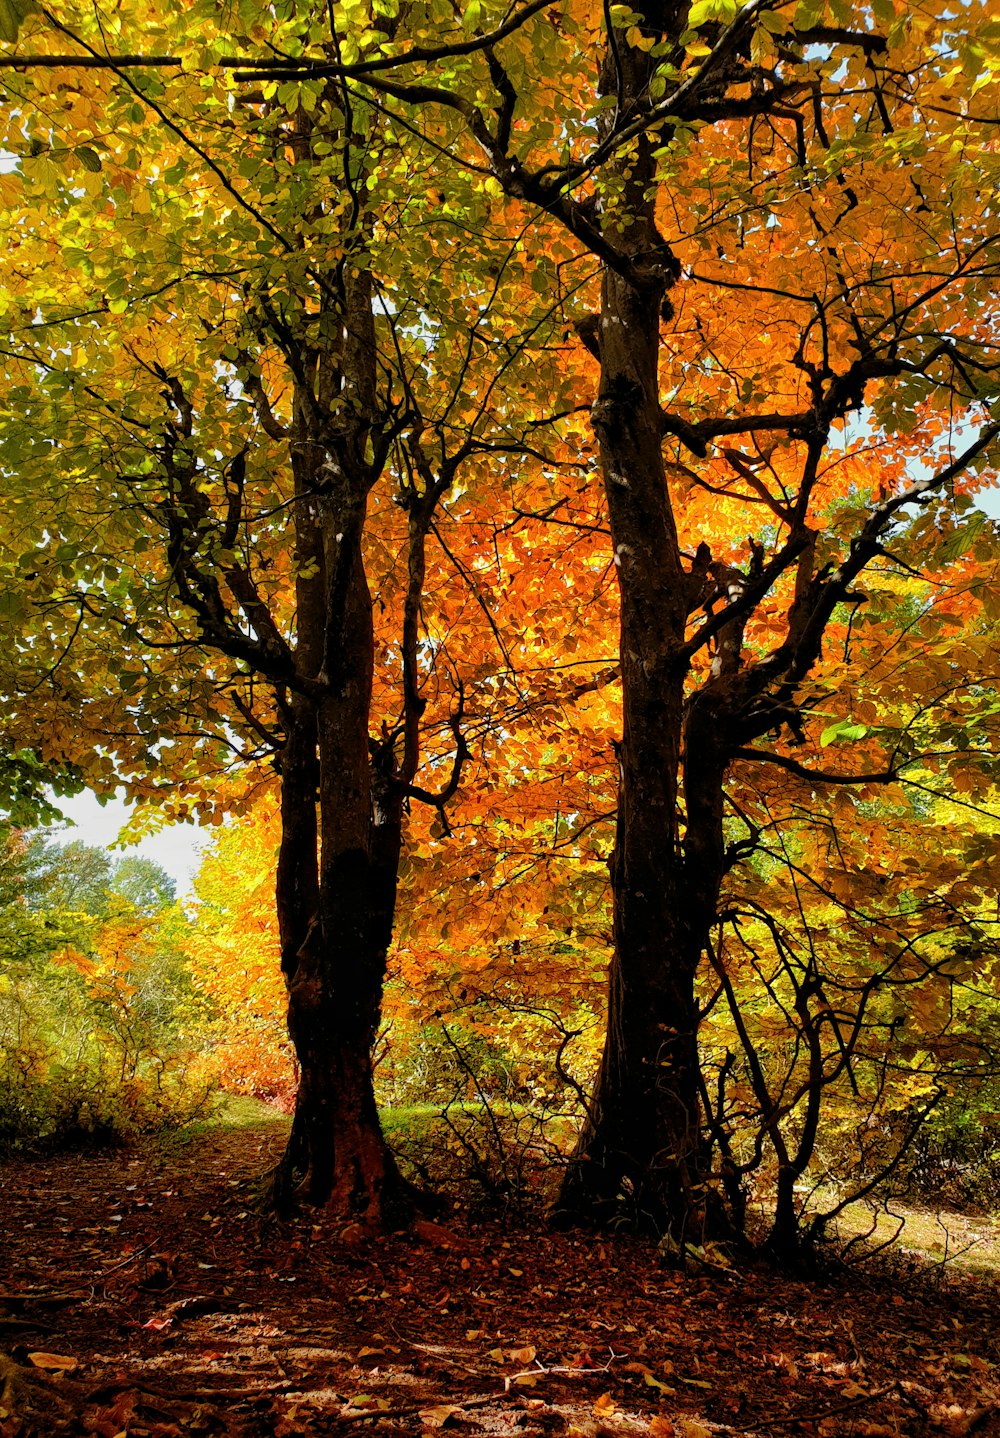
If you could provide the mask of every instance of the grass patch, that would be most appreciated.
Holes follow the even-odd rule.
[[[159,1135],[159,1146],[170,1152],[181,1149],[194,1140],[218,1131],[272,1130],[290,1125],[290,1118],[269,1104],[250,1096],[217,1093],[209,1112],[175,1131]]]
[[[272,1105],[251,1096],[226,1094],[221,1096],[217,1106],[205,1123],[205,1128],[221,1128],[244,1129],[273,1125],[287,1125],[290,1121],[289,1116],[283,1113]]]
[[[989,1215],[972,1215],[913,1206],[890,1198],[875,1208],[865,1200],[849,1205],[836,1220],[836,1234],[844,1243],[857,1239],[853,1251],[874,1248],[891,1242],[896,1249],[918,1256],[931,1263],[950,1264],[981,1275],[1000,1276],[1000,1219]]]

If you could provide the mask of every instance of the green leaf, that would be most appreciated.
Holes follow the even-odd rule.
[[[103,167],[101,158],[92,148],[85,146],[78,146],[74,153],[86,170],[95,173],[100,172]]]
[[[857,724],[849,720],[841,720],[829,726],[821,732],[820,741],[821,747],[825,748],[836,742],[843,741],[853,742],[864,738],[869,732],[868,726]]]
[[[738,8],[736,0],[696,0],[689,12],[687,24],[692,28],[696,28],[709,21],[716,21],[724,23],[729,23],[735,18]]]
[[[29,14],[38,12],[39,7],[35,0],[0,0],[0,39],[12,43],[16,42],[20,28],[24,20]]]

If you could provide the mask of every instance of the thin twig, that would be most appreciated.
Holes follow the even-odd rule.
[[[894,1383],[867,1394],[858,1396],[838,1405],[779,1418],[759,1416],[753,1421],[757,1423],[767,1423],[769,1427],[791,1426],[801,1423],[817,1421],[846,1412],[884,1397],[894,1389]]]

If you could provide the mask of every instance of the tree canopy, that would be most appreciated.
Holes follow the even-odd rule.
[[[996,748],[996,531],[978,502],[995,480],[1000,396],[994,82],[1000,34],[989,7],[711,0],[685,5],[299,3],[165,8],[138,0],[121,7],[7,5],[0,208],[5,309],[0,323],[3,683],[10,753],[206,821],[266,811],[276,852],[274,933],[299,1075],[294,1125],[274,1196],[378,1227],[425,1204],[385,1145],[374,1092],[387,972],[426,1016],[483,1003],[535,1015],[518,1042],[543,1046],[583,1112],[557,1206],[570,1221],[632,1221],[684,1246],[746,1237],[747,1190],[769,1173],[772,1253],[793,1262],[802,1236],[796,1187],[816,1158],[827,1116],[845,1097],[902,1147],[957,1084],[992,1080],[997,877],[990,827]],[[570,1044],[603,1021],[603,1051],[571,1068]]]

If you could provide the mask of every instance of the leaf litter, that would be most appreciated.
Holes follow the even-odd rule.
[[[285,1224],[255,1216],[248,1189],[277,1156],[280,1134],[244,1130],[212,1133],[172,1152],[149,1145],[122,1154],[58,1157],[0,1168],[0,1201],[6,1221],[0,1275],[0,1438],[188,1438],[276,1438],[434,1433],[674,1438],[779,1438],[1000,1438],[1000,1288],[995,1277],[891,1256],[805,1284],[766,1269],[677,1271],[664,1265],[651,1244],[497,1221],[469,1223],[460,1211],[424,1232],[397,1234],[369,1246],[346,1242],[312,1217]]]

